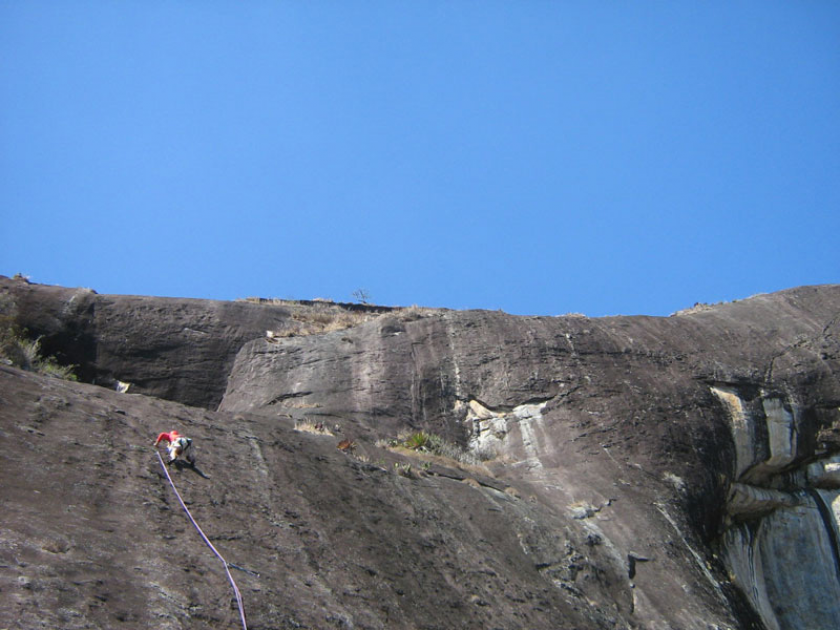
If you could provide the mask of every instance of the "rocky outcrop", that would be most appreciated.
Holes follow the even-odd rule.
[[[99,295],[93,290],[31,284],[24,280],[0,277],[0,297],[5,298],[0,309],[13,317],[32,337],[41,337],[44,353],[54,355],[63,363],[75,365],[82,381],[212,409],[217,407],[225,390],[228,376],[235,357],[243,344],[254,339],[294,334],[302,328],[301,319],[310,321],[305,327],[316,329],[349,312],[356,313],[358,322],[387,309],[355,304],[336,304],[329,302],[301,302],[252,299],[233,302],[140,296]]]
[[[217,627],[233,621],[221,579],[200,559],[204,552],[167,495],[147,446],[156,431],[182,426],[201,446],[200,473],[176,471],[201,519],[232,561],[253,571],[241,576],[254,627],[459,628],[832,628],[840,623],[837,515],[840,490],[840,401],[838,324],[840,286],[806,287],[664,318],[513,317],[502,313],[382,309],[357,326],[320,334],[285,336],[307,316],[284,305],[123,298],[8,282],[0,287],[13,297],[18,321],[54,342],[51,348],[83,366],[88,380],[134,382],[127,394],[0,369],[0,464],[23,481],[20,490],[3,490],[6,511],[0,560],[12,575],[0,588],[1,605],[32,625],[111,628],[120,614],[136,627]],[[386,441],[413,430],[437,434],[471,453],[473,465],[386,449]],[[155,544],[168,536],[179,545],[175,558]],[[150,393],[193,404],[188,406],[130,393]],[[188,330],[212,331],[197,346]],[[67,584],[61,595],[46,595],[55,584]],[[304,425],[323,427],[313,434],[296,430]],[[216,352],[214,362],[194,362]]]

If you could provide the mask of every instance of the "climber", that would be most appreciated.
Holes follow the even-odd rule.
[[[155,447],[162,441],[168,442],[169,464],[173,463],[182,454],[190,465],[194,467],[195,458],[193,451],[191,439],[180,435],[175,429],[167,433],[160,433],[155,443]]]

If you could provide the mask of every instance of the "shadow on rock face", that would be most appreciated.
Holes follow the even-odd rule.
[[[168,465],[174,468],[178,471],[185,471],[191,472],[205,479],[210,479],[210,477],[203,472],[196,464],[191,464],[187,462],[180,459],[176,459],[176,460]]]

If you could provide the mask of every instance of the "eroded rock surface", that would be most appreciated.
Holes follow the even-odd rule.
[[[148,364],[132,375],[148,392],[219,409],[214,411],[30,375],[7,367],[0,371],[2,469],[25,481],[1,492],[9,517],[3,523],[1,607],[0,623],[76,627],[236,627],[223,577],[168,495],[148,443],[159,430],[181,427],[201,445],[200,471],[176,470],[202,521],[233,561],[260,574],[241,574],[252,627],[459,628],[824,628],[840,626],[840,566],[837,529],[840,488],[839,286],[799,288],[666,318],[513,317],[502,313],[391,311],[350,329],[308,336],[267,335],[290,324],[281,306],[241,303],[236,306],[146,298],[136,316],[161,336],[120,349],[120,361],[145,354]],[[74,352],[66,340],[84,339],[88,374],[129,382],[108,365],[123,322],[92,314],[119,301],[123,320],[131,318],[127,300],[31,284],[11,289],[20,315],[57,339],[54,351]],[[478,468],[381,449],[381,440],[420,430],[441,435],[486,461]],[[235,341],[218,342],[226,359],[204,366],[185,330],[200,330],[195,321],[215,322],[214,335],[235,330]],[[168,363],[186,395],[147,385],[142,369],[158,374]],[[22,296],[35,304],[75,304],[97,324],[28,307]],[[307,421],[334,434],[294,431]]]

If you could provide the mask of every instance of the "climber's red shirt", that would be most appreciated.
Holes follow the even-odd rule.
[[[161,441],[165,441],[171,443],[178,439],[178,438],[183,437],[175,430],[168,433],[160,433],[156,440],[155,445],[159,444]]]

